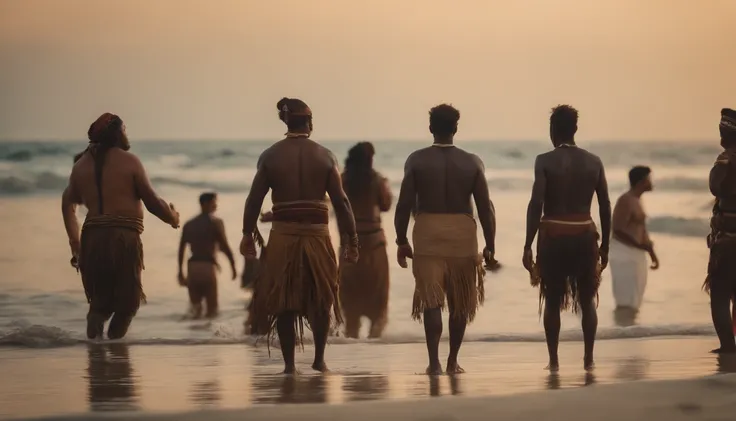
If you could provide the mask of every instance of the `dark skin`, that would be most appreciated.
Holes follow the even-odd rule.
[[[709,187],[711,192],[719,201],[720,209],[725,212],[736,212],[736,171],[732,168],[736,163],[736,134],[725,133],[722,129],[722,144],[725,149],[718,157],[709,175]],[[734,337],[732,313],[730,307],[733,297],[732,291],[728,290],[729,282],[712,282],[710,297],[711,314],[714,326],[720,342],[720,347],[711,352],[716,353],[736,353],[736,341]]]
[[[240,248],[242,254],[248,259],[256,259],[256,252],[252,234],[256,226],[265,196],[270,190],[273,203],[307,200],[320,201],[328,194],[335,212],[339,229],[342,234],[351,237],[356,235],[355,221],[351,207],[343,188],[336,158],[328,149],[307,138],[311,130],[310,124],[303,127],[289,128],[290,133],[303,133],[304,137],[288,137],[278,142],[263,152],[258,162],[258,168],[245,204],[243,227],[244,236]],[[283,314],[278,316],[277,329],[285,365],[284,374],[296,374],[294,359],[296,341],[295,322],[296,314]],[[325,314],[316,316],[315,320],[309,320],[315,342],[315,357],[312,368],[321,372],[329,371],[323,358],[329,330],[329,308]],[[357,261],[358,250],[348,246],[344,258],[351,263]]]
[[[179,215],[172,206],[158,196],[151,184],[141,161],[133,154],[124,149],[128,148],[123,128],[120,145],[111,149],[107,152],[103,169],[103,205],[105,214],[140,218],[144,216],[144,206],[151,213],[174,228],[179,227]],[[84,205],[88,210],[88,216],[96,216],[100,214],[98,203],[98,193],[95,175],[94,160],[90,153],[86,152],[74,163],[68,185],[62,195],[62,214],[72,254],[72,262],[76,262],[80,249],[80,227],[75,213],[77,205]],[[110,323],[108,334],[109,339],[118,339],[124,335],[133,316],[115,314]],[[88,319],[88,332],[96,327],[91,325],[99,322]]]
[[[523,258],[523,264],[526,269],[531,271],[533,259],[532,244],[538,231],[542,214],[550,218],[574,214],[589,214],[593,196],[597,195],[600,213],[601,229],[600,261],[604,269],[607,265],[611,226],[611,208],[603,163],[597,156],[577,147],[556,147],[562,144],[574,145],[574,138],[560,139],[553,136],[554,150],[538,156],[535,163],[535,179],[527,213],[527,232]],[[549,355],[549,370],[557,370],[559,366],[558,351],[560,324],[560,313],[559,300],[547,299],[545,303],[544,316],[544,325]],[[593,353],[598,321],[594,300],[591,296],[590,301],[581,302],[582,320],[585,348],[584,365],[586,369],[593,368]]]
[[[495,232],[496,224],[493,204],[490,199],[482,161],[476,156],[456,147],[428,147],[412,153],[406,161],[405,170],[395,214],[395,228],[397,235],[398,252],[397,259],[401,267],[408,268],[407,258],[413,258],[413,252],[407,238],[408,225],[413,209],[418,213],[455,214],[474,214],[470,198],[474,199],[485,241],[484,257],[488,268],[495,271],[499,266],[493,257],[495,248]],[[423,316],[429,363],[427,374],[435,375],[443,373],[439,357],[439,344],[443,328],[440,308],[426,310]],[[446,367],[447,373],[459,373],[463,370],[458,364],[457,358],[463,339],[466,327],[466,319],[456,320],[451,316],[449,320],[450,338],[450,351]],[[435,143],[452,145],[454,134],[434,134]],[[452,297],[448,297],[449,313],[453,315],[454,305]]]
[[[234,257],[227,240],[223,221],[213,215],[217,208],[217,198],[203,205],[201,214],[188,221],[183,227],[178,254],[178,280],[181,285],[186,285],[186,278],[183,273],[183,262],[187,245],[189,245],[192,260],[216,262],[216,254],[219,248],[226,256],[230,264],[233,281],[237,276]],[[208,313],[214,315],[213,309],[208,308]],[[201,306],[194,311],[201,314]]]
[[[373,186],[365,186],[365,190],[351,194],[349,198],[352,206],[356,222],[356,229],[360,232],[369,232],[382,228],[380,213],[389,211],[392,203],[392,195],[386,178],[380,177],[377,188],[370,188]],[[345,332],[345,336],[349,338],[358,338],[361,325],[360,318],[352,319],[346,311],[345,318],[346,323]],[[380,337],[386,321],[371,320],[371,326],[369,336],[371,338]]]

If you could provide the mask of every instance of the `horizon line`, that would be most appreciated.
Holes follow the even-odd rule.
[[[276,139],[272,140],[263,138],[258,139],[254,138],[182,138],[178,139],[172,138],[142,138],[131,142],[224,142],[236,142],[253,143],[276,142],[282,139]],[[580,139],[576,142],[602,143],[611,142],[633,143],[635,142],[650,143],[708,143],[707,140],[700,139],[644,138],[615,139],[615,138],[602,139]],[[329,138],[319,139],[318,137],[317,142],[362,142],[366,141],[378,143],[393,142],[421,143],[426,142],[430,142],[432,138],[380,138],[376,139],[362,138]],[[68,139],[58,138],[52,139],[30,138],[13,139],[11,138],[0,138],[0,143],[38,143],[57,142],[62,143],[81,142],[88,143],[87,139]],[[454,142],[465,143],[475,143],[484,142],[488,143],[501,142],[550,142],[550,139],[496,138],[487,139],[473,138],[457,139]]]

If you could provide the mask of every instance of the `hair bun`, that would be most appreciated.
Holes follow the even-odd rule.
[[[277,102],[277,108],[280,112],[282,110],[284,106],[288,106],[290,99],[286,97],[283,97],[282,99]]]

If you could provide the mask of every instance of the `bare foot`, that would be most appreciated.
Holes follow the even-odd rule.
[[[296,367],[295,366],[288,366],[284,368],[283,374],[288,375],[297,375],[301,373],[296,369]]]
[[[314,362],[312,366],[312,368],[316,371],[323,373],[327,373],[330,371],[326,365],[327,364],[324,361],[320,362]]]
[[[592,358],[590,358],[586,357],[585,359],[584,357],[584,368],[586,371],[590,371],[594,369],[595,368],[595,364]]]
[[[717,354],[731,354],[736,353],[736,349],[732,349],[728,348],[725,349],[721,347],[710,351],[710,353]]]
[[[431,366],[428,366],[425,372],[427,375],[434,376],[441,375],[443,374],[442,367],[438,365],[439,366],[435,366],[429,365]]]
[[[552,362],[550,362],[545,368],[545,370],[547,370],[551,372],[551,373],[555,373],[559,371],[559,363],[556,361]]]
[[[446,368],[446,374],[450,375],[459,374],[465,373],[465,370],[456,363],[458,362],[448,362]]]

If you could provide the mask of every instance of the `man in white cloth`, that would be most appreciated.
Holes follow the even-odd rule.
[[[610,265],[612,277],[613,291],[617,309],[627,309],[638,311],[641,305],[647,282],[648,264],[646,255],[649,254],[652,261],[650,268],[655,271],[659,266],[659,262],[646,228],[646,215],[641,203],[641,195],[652,190],[651,169],[644,166],[636,166],[629,171],[630,190],[623,194],[617,201],[614,209],[612,218],[613,238],[610,251]]]

